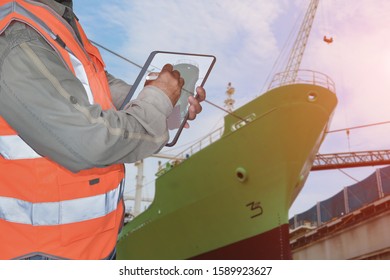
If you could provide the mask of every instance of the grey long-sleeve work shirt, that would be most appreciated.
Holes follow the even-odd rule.
[[[86,92],[82,84],[64,64],[53,49],[46,42],[42,37],[29,27],[21,23],[15,22],[10,25],[0,37],[0,114],[18,133],[21,138],[40,155],[48,157],[63,166],[74,172],[93,167],[101,167],[117,163],[127,163],[134,162],[150,155],[161,149],[168,139],[166,119],[172,110],[172,103],[166,94],[158,88],[151,86],[145,87],[137,99],[129,103],[123,111],[110,110],[103,110],[98,104],[90,105]],[[108,75],[115,105],[118,106],[124,98],[123,94],[127,94],[129,87]],[[73,104],[63,96],[64,92],[76,98],[77,104]]]

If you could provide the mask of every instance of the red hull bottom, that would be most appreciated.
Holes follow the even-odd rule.
[[[289,227],[287,223],[276,228],[256,236],[213,250],[191,258],[195,260],[227,260],[231,259],[258,260],[264,259],[267,260],[275,260],[292,259],[291,251],[289,241]]]

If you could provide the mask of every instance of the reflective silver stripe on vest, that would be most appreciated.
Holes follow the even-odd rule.
[[[56,39],[57,35],[53,33],[47,25],[40,19],[21,6],[17,3],[8,3],[8,4],[1,6],[0,15],[0,20],[4,19],[6,16],[14,11],[19,14],[24,16],[34,21],[54,39]],[[74,69],[76,77],[78,78],[83,85],[86,91],[88,99],[90,104],[94,104],[94,100],[93,95],[91,90],[86,72],[83,65],[78,58],[75,57],[70,50],[66,48],[67,51],[70,57],[71,62]],[[38,3],[33,3],[29,3],[42,6]],[[79,39],[75,38],[76,42]]]
[[[94,103],[94,99],[89,83],[88,78],[83,65],[82,64],[72,53],[68,51],[75,73],[77,77],[81,82],[85,89],[88,97],[89,102],[92,106]]]
[[[0,136],[0,154],[5,158],[10,160],[21,159],[27,159],[40,158],[41,156],[34,151],[25,141],[15,134],[14,136]],[[56,35],[52,32],[44,22],[35,16],[17,3],[13,2],[6,4],[1,6],[0,13],[0,20],[2,20],[8,15],[14,11],[21,15],[25,16],[34,21],[46,31],[51,37],[55,39]],[[87,95],[90,104],[94,104],[94,98],[91,90],[86,72],[82,63],[68,50],[67,50],[71,60],[73,68],[74,68],[76,77],[78,78],[83,85]]]
[[[11,222],[36,226],[49,226],[60,225],[84,221],[96,218],[102,217],[116,210],[119,202],[123,193],[124,181],[122,181],[117,188],[104,194],[83,198],[68,200],[57,202],[51,202],[33,203],[18,199],[7,197],[0,197],[0,219],[1,219]]]
[[[3,19],[4,18],[13,11],[13,3],[7,3],[9,4],[2,5],[0,11],[0,19]]]
[[[28,159],[38,158],[42,157],[38,154],[25,142],[19,136],[15,135],[7,135],[5,136],[0,136],[0,154],[6,159],[10,160],[23,159]]]
[[[1,6],[0,16],[0,20],[2,20],[7,16],[13,12],[15,12],[28,18],[34,21],[43,29],[55,40],[56,36],[41,19],[38,18],[28,11],[23,7],[19,4],[15,2],[11,2]]]

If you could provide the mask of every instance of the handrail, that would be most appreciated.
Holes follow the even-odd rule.
[[[208,134],[194,144],[182,151],[180,153],[173,157],[174,159],[169,161],[165,163],[165,165],[160,166],[159,170],[156,174],[156,176],[159,176],[163,174],[182,161],[188,158],[197,152],[198,152],[207,146],[215,142],[220,139],[223,133],[223,131],[224,127],[221,127],[217,129]]]
[[[302,70],[282,72],[275,74],[268,88],[269,91],[274,88],[292,84],[311,84],[321,86],[328,89],[334,93],[336,92],[335,88],[335,84],[331,78],[325,74],[316,71],[303,69]],[[290,79],[285,77],[295,77]]]

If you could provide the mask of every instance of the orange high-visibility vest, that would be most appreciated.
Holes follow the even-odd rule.
[[[71,172],[45,157],[39,155],[19,137],[17,133],[0,116],[0,145],[2,152],[0,156],[0,259],[19,259],[38,254],[67,259],[104,259],[114,250],[123,219],[124,207],[122,197],[124,185],[124,166],[119,164],[104,168],[94,168],[76,173]],[[110,92],[101,57],[98,50],[90,43],[79,25],[78,26],[83,42],[83,46],[79,42],[72,28],[57,14],[44,4],[33,1],[21,0],[13,1],[1,0],[0,33],[13,21],[21,21],[37,30],[57,52],[66,64],[83,83],[91,103],[99,103],[104,110],[112,107]],[[59,41],[65,42],[65,49]]]

